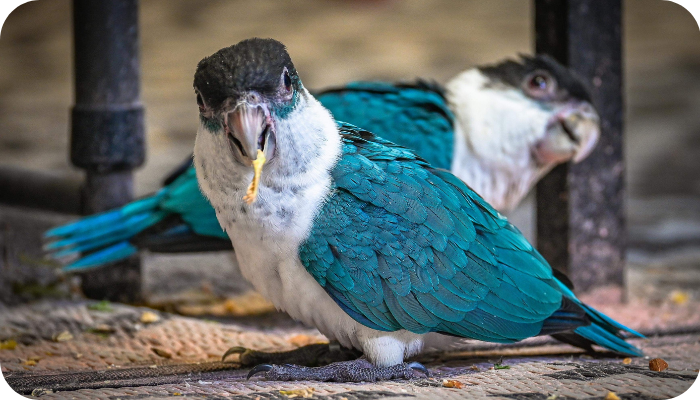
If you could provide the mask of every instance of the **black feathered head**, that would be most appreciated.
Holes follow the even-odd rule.
[[[301,84],[291,58],[283,44],[273,39],[250,38],[220,50],[199,62],[194,78],[194,87],[208,108],[219,109],[227,99],[234,99],[245,92],[254,91],[263,96],[273,98],[286,91],[300,90]]]
[[[530,97],[547,101],[566,101],[570,99],[591,102],[590,93],[580,78],[571,71],[548,55],[539,54],[534,56],[521,55],[518,61],[509,60],[498,64],[479,67],[480,71],[492,81],[501,83],[521,90]]]

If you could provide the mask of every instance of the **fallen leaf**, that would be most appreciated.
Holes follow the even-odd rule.
[[[298,334],[288,339],[288,342],[293,345],[298,347],[302,347],[307,345],[321,343],[328,343],[321,338],[317,336],[308,335],[304,334]]]
[[[83,354],[81,353],[76,353],[73,355],[75,359],[79,359],[83,357]]]
[[[663,371],[669,367],[668,363],[664,360],[660,358],[654,358],[649,361],[649,369],[653,371],[659,372]]]
[[[53,393],[53,390],[47,389],[38,388],[33,390],[32,389],[31,396],[34,397],[39,397],[44,395],[47,394]]]
[[[618,396],[613,392],[608,392],[604,399],[605,400],[621,400],[619,396]]]
[[[172,395],[175,396],[182,396],[182,393],[178,392],[173,392]]]
[[[90,310],[96,311],[109,312],[113,311],[113,309],[109,301],[104,300],[94,303],[88,304],[87,307]]]
[[[106,324],[100,324],[95,326],[88,329],[87,331],[91,333],[100,334],[111,334],[115,332],[115,328],[112,327]]]
[[[674,290],[670,295],[670,299],[674,304],[678,305],[682,305],[686,304],[689,300],[690,298],[690,294],[684,291],[678,290]]]
[[[510,369],[510,366],[506,365],[496,364],[495,363],[493,368],[497,370],[504,369]]]
[[[474,371],[479,371],[479,367],[475,365],[474,365],[469,368]]]
[[[545,399],[548,400],[555,400],[559,397],[558,396],[557,394],[553,394],[549,396]]]
[[[169,352],[163,349],[155,347],[154,348],[153,346],[152,351],[159,356],[164,358],[168,358],[168,359],[172,357],[172,354]]]
[[[286,396],[290,398],[309,398],[313,397],[313,393],[315,390],[315,388],[306,388],[304,389],[282,390],[279,391],[280,394]]]
[[[15,340],[9,339],[10,340],[0,341],[0,350],[13,350],[16,348],[17,344],[17,342]]]
[[[624,358],[622,362],[622,363],[626,365],[631,364],[632,360],[632,359],[628,357],[629,358]]]
[[[70,332],[66,331],[63,331],[59,333],[54,335],[52,339],[56,342],[63,342],[72,340],[74,337]]]
[[[28,359],[23,362],[24,365],[31,366],[35,366],[37,365],[37,361],[36,360]]]
[[[455,380],[451,380],[443,379],[442,384],[443,387],[450,388],[462,389],[464,386],[464,384],[460,382]]]
[[[140,321],[141,322],[145,324],[153,323],[159,321],[160,317],[155,313],[151,311],[146,311],[141,314]]]

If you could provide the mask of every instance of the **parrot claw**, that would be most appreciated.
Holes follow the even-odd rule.
[[[273,366],[268,364],[261,364],[256,366],[249,372],[247,376],[247,380],[248,380],[253,376],[261,372],[267,372],[271,370],[272,370]]]
[[[428,369],[420,363],[416,362],[412,362],[407,365],[407,366],[412,369],[418,371],[422,373],[427,377],[430,377],[430,373]]]
[[[222,357],[221,361],[224,362],[227,357],[232,354],[242,354],[248,351],[245,347],[237,346],[233,347],[232,347],[226,351]]]

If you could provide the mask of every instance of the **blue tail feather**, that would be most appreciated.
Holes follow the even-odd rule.
[[[555,280],[564,297],[572,301],[585,312],[585,315],[591,323],[589,325],[577,327],[573,332],[599,346],[624,354],[635,356],[643,356],[642,351],[633,345],[626,342],[621,333],[640,338],[644,338],[644,336],[636,331],[623,325],[602,313],[583,303],[577,298],[572,291],[557,279]]]
[[[69,272],[76,272],[74,271],[84,270],[107,264],[124,259],[138,252],[138,249],[125,240],[105,249],[90,254],[64,267],[62,271]]]

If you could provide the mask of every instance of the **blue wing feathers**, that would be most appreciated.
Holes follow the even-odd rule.
[[[300,258],[307,269],[346,312],[357,321],[372,328],[390,331],[404,329],[417,333],[437,332],[483,340],[507,343],[542,334],[572,331],[587,339],[610,349],[628,354],[637,354],[638,350],[621,339],[620,332],[632,332],[578,301],[570,290],[554,278],[551,267],[508,221],[459,180],[447,172],[435,169],[409,151],[352,126],[339,123],[344,142],[343,155],[332,172],[333,192],[316,217],[309,237],[300,249]]]

